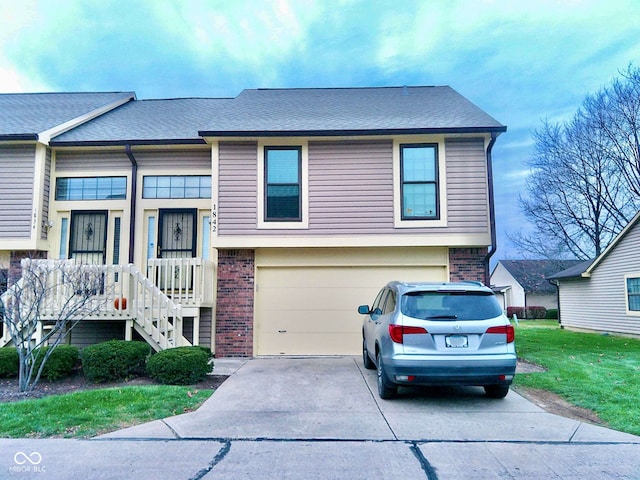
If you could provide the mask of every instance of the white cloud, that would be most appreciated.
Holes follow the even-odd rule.
[[[227,2],[222,10],[218,5],[202,0],[198,0],[169,6],[160,3],[154,3],[150,6],[160,25],[166,25],[170,33],[179,43],[179,48],[185,48],[197,57],[201,64],[213,65],[223,63],[228,64],[232,62],[245,68],[258,68],[289,57],[299,51],[303,51],[308,41],[307,34],[309,25],[317,20],[321,7],[310,1],[283,0],[264,2],[253,2],[243,1]]]
[[[49,85],[38,78],[35,78],[27,73],[20,71],[17,67],[7,60],[0,57],[0,93],[16,93],[41,92],[50,91]]]

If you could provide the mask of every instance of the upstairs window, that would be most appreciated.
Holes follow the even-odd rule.
[[[211,176],[145,176],[143,179],[143,198],[148,199],[206,199],[211,198]]]
[[[438,153],[436,144],[406,144],[400,146],[401,182],[401,216],[402,220],[428,220],[439,219],[438,184]]]
[[[56,200],[101,200],[122,199],[126,198],[127,181],[126,177],[68,177],[66,178],[58,178],[56,182],[56,191],[55,196]]]
[[[301,147],[265,147],[264,153],[265,165],[265,207],[264,211],[265,221],[302,221],[301,185],[302,181],[301,172]]]

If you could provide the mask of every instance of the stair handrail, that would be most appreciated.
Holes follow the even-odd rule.
[[[164,349],[181,346],[183,341],[183,320],[182,305],[175,302],[168,296],[133,264],[129,264],[127,268],[131,279],[129,287],[131,298],[132,318],[157,345],[160,349]]]

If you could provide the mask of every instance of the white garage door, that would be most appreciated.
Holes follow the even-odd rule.
[[[257,268],[257,287],[255,311],[255,351],[257,355],[356,355],[361,353],[361,334],[362,316],[357,313],[357,307],[362,304],[371,304],[381,287],[391,280],[416,281],[446,281],[446,266],[381,266],[371,267],[324,266],[261,267]]]

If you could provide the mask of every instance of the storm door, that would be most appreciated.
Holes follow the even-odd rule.
[[[160,209],[159,216],[158,258],[171,259],[192,258],[196,256],[197,209]],[[191,289],[193,282],[192,273],[186,262],[175,261],[161,266],[158,272],[158,285],[163,289]]]
[[[82,264],[93,264],[100,265],[106,263],[107,223],[108,211],[74,211],[71,215],[71,224],[69,257]]]
[[[197,213],[196,209],[165,209],[159,211],[159,237],[158,258],[191,258],[196,256],[196,217]]]

